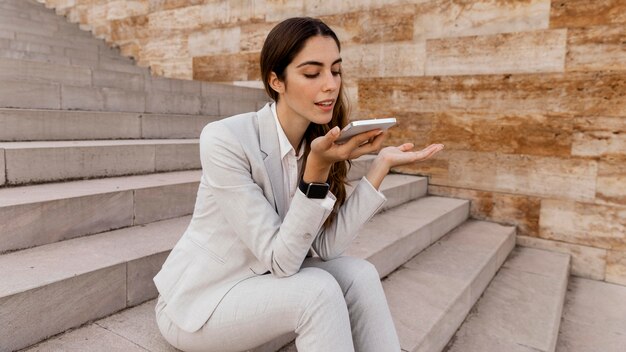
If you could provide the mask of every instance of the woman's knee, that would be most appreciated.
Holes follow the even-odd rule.
[[[359,258],[346,256],[335,259],[340,261],[340,266],[344,272],[342,276],[350,279],[349,286],[353,288],[355,287],[368,287],[373,283],[380,283],[380,276],[375,266],[367,260]]]
[[[343,293],[340,286],[335,278],[328,272],[322,269],[313,267],[303,268],[299,274],[302,274],[305,282],[306,289],[310,294],[310,300],[319,302],[321,304],[335,304],[338,302],[343,303]]]

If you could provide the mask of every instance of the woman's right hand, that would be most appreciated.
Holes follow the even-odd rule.
[[[379,152],[385,137],[385,133],[379,129],[366,132],[356,135],[343,144],[336,144],[335,141],[340,137],[340,130],[338,126],[329,131],[326,135],[318,137],[311,142],[311,150],[308,157],[303,178],[305,182],[326,182],[331,167],[333,163],[357,158],[365,154]]]

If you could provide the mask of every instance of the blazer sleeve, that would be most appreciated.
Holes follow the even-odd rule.
[[[386,201],[386,197],[382,193],[375,189],[364,176],[359,182],[352,193],[340,208],[335,218],[327,228],[321,228],[312,245],[315,252],[319,255],[322,260],[330,260],[341,256],[349,246],[357,235],[360,228],[380,210]]]
[[[203,175],[223,216],[234,231],[265,267],[278,277],[286,277],[298,272],[305,257],[322,225],[330,213],[328,209],[297,191],[282,223],[274,208],[266,198],[261,187],[253,180],[251,167],[240,141],[226,126],[216,121],[204,128],[200,138],[200,153]]]

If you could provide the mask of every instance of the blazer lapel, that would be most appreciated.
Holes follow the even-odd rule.
[[[281,219],[284,219],[286,212],[286,205],[284,202],[284,192],[283,188],[284,184],[282,170],[282,164],[280,156],[280,152],[277,132],[275,120],[270,108],[270,104],[266,104],[262,109],[257,112],[259,125],[260,143],[261,151],[266,155],[264,159],[265,166],[270,179],[276,209]]]

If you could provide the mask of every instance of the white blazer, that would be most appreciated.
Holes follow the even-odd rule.
[[[172,321],[185,331],[192,332],[199,330],[206,322],[220,301],[229,290],[242,280],[269,272],[278,277],[286,277],[298,272],[311,246],[323,261],[338,257],[346,250],[361,226],[379,210],[387,199],[366,180],[362,179],[340,209],[330,228],[322,227],[330,212],[320,205],[319,200],[308,199],[300,190],[296,191],[288,210],[284,204],[281,162],[276,124],[268,103],[260,111],[238,115],[208,124],[202,131],[200,139],[200,157],[203,171],[191,222],[155,277],[154,282],[166,305],[164,311]]]

